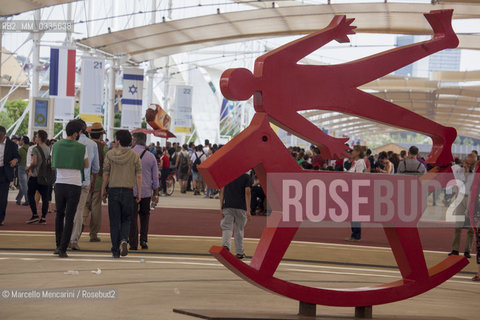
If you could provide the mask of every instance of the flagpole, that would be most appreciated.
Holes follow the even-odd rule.
[[[147,77],[147,82],[146,101],[143,103],[145,107],[142,110],[142,118],[145,114],[145,112],[150,106],[153,101],[153,86],[154,76],[156,72],[153,59],[148,62],[148,68],[146,73]],[[157,4],[156,0],[152,0],[151,5],[151,12],[150,23],[155,25],[156,19],[156,14]],[[147,139],[146,143],[147,147],[151,142],[151,135],[147,135]],[[147,122],[146,127],[148,129],[152,129],[150,125]]]
[[[29,101],[30,99],[29,108],[29,116],[28,135],[31,139],[33,136],[33,112],[34,108],[33,103],[33,99],[38,96],[39,86],[39,73],[38,69],[39,65],[39,57],[40,43],[41,35],[37,27],[35,29],[32,36],[33,42],[33,55],[32,78],[30,88],[30,94]],[[35,22],[37,26],[40,21],[41,17],[41,13],[40,9],[35,11]]]
[[[114,118],[115,100],[115,82],[116,72],[117,68],[115,59],[112,59],[112,63],[109,74],[109,94],[107,120],[107,137],[111,143],[112,141],[113,143]]]

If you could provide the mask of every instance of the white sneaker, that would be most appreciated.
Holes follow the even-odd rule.
[[[120,255],[123,256],[127,256],[128,254],[127,241],[123,240],[122,239],[120,246]]]

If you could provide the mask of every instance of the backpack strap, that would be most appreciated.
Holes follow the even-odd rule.
[[[419,172],[419,169],[422,164],[419,160],[419,165],[417,167],[416,171]]]
[[[103,174],[104,152],[104,144],[98,141],[94,140],[94,141],[97,145],[98,154],[99,160],[99,164],[100,168],[98,174],[96,175],[100,176],[104,175]]]
[[[42,162],[45,162],[46,160],[45,154],[44,153],[41,147],[37,145],[36,147],[40,154],[42,159]]]
[[[145,149],[140,156],[140,159],[142,159],[147,150]]]

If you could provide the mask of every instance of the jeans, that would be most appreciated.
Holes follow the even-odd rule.
[[[120,245],[121,241],[128,241],[129,237],[131,218],[132,213],[134,209],[133,193],[133,189],[123,188],[110,188],[108,192],[108,209],[110,224],[110,234],[112,245],[111,251],[114,255],[118,255],[120,251]]]
[[[166,194],[166,180],[168,175],[170,171],[170,169],[168,168],[162,168],[161,171],[161,185],[163,193]]]
[[[58,249],[63,252],[66,252],[71,237],[73,226],[73,222],[80,197],[81,191],[81,186],[77,186],[69,184],[55,184],[55,191],[56,211],[57,209],[55,224],[56,244]],[[32,204],[36,204],[34,200]]]
[[[264,202],[266,197],[264,192],[262,188],[259,186],[254,186],[252,187],[251,188],[251,203],[250,205],[252,214],[255,214],[257,208],[261,208],[263,212],[265,210],[264,206]]]
[[[27,173],[25,169],[25,165],[21,166],[18,166],[18,172],[19,190],[18,194],[16,198],[16,201],[19,205],[22,200],[23,196],[25,198],[25,202],[28,204],[29,203],[28,198],[28,187],[27,185],[28,181],[28,177]]]
[[[352,231],[351,238],[358,240],[361,240],[361,223],[359,222],[351,222],[351,229]]]
[[[141,198],[140,203],[136,204],[136,198],[133,199],[134,203],[134,208],[133,213],[131,217],[131,222],[129,238],[130,248],[138,248],[138,217],[140,217],[140,242],[148,242],[148,231],[150,211],[150,207],[151,197],[146,198]]]
[[[37,209],[35,199],[35,194],[38,189],[42,199],[42,218],[45,218],[48,212],[49,200],[49,187],[47,186],[38,184],[38,177],[30,177],[28,184],[28,194],[29,204],[33,215],[37,217]]]

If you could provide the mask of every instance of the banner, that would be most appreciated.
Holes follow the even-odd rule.
[[[142,68],[126,68],[125,67],[123,77],[122,105],[121,114],[121,127],[141,127],[142,117],[142,103],[144,72]]]
[[[50,50],[50,72],[49,93],[50,97],[54,98],[54,117],[57,119],[61,119],[66,120],[73,119],[74,115],[75,83],[76,61],[76,51],[74,48],[62,47],[52,47]]]
[[[75,98],[73,97],[56,97],[53,99],[54,103],[54,118],[56,119],[69,120],[74,119],[74,106]]]
[[[104,80],[104,60],[100,58],[86,56],[82,58],[81,79],[80,110],[80,116],[82,119],[91,118],[92,115],[103,115]],[[97,119],[99,117],[93,117]]]
[[[192,98],[193,88],[192,86],[178,85],[176,88],[176,105],[175,128],[175,132],[180,133],[190,133],[192,126]]]

